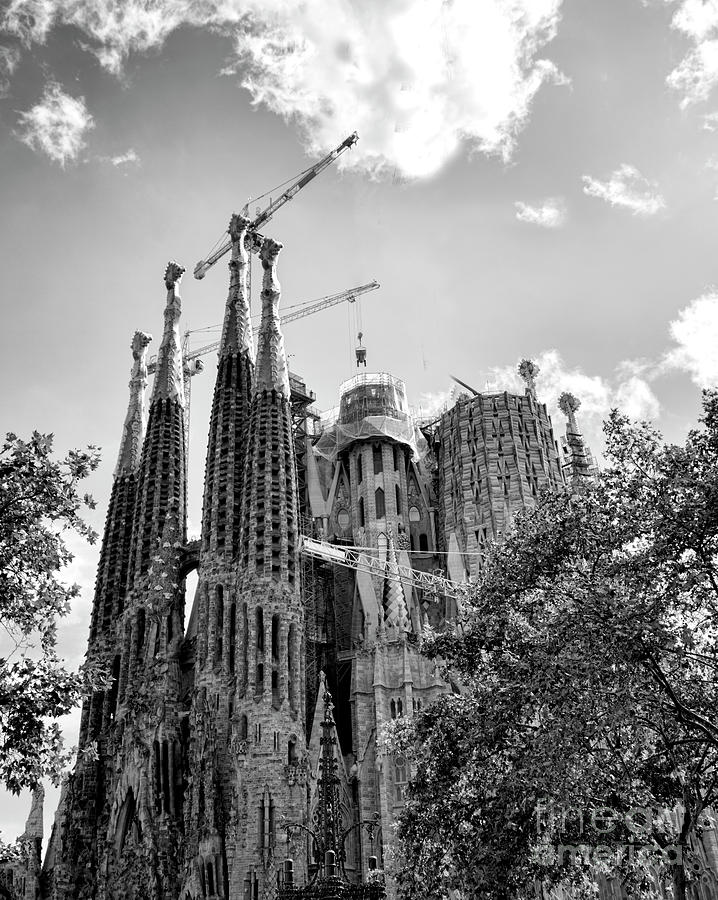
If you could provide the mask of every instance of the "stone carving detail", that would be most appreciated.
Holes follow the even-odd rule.
[[[247,278],[248,267],[247,234],[248,219],[235,213],[229,223],[228,233],[232,242],[232,249],[230,263],[230,284],[228,298],[226,303],[220,352],[223,354],[247,351],[251,359],[254,360],[254,343],[249,301]]]
[[[569,392],[563,392],[558,399],[558,405],[561,412],[565,415],[572,426],[576,426],[576,421],[575,414],[580,407],[581,403],[579,399]]]
[[[265,238],[260,253],[263,269],[262,316],[258,341],[255,384],[257,392],[276,390],[289,400],[290,395],[289,376],[283,337],[280,329],[279,308],[281,290],[276,273],[276,262],[283,245],[269,238]]]
[[[184,405],[184,376],[179,323],[181,312],[181,299],[177,291],[177,286],[185,270],[175,262],[169,262],[165,272],[165,284],[167,288],[167,297],[164,315],[164,328],[162,340],[158,353],[155,379],[152,395],[152,402],[158,399],[174,399]]]
[[[522,359],[518,367],[518,372],[520,376],[526,384],[526,391],[535,398],[536,396],[536,387],[535,380],[540,371],[539,367],[534,361],[527,359]]]
[[[128,408],[124,424],[117,465],[115,471],[115,478],[135,472],[139,464],[146,422],[144,396],[148,381],[147,364],[147,348],[153,337],[141,331],[135,331],[131,345],[133,364],[129,383],[130,395]]]

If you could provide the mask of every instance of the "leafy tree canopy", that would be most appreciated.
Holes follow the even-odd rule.
[[[404,897],[480,896],[486,900],[536,896],[536,884],[570,886],[573,896],[593,896],[597,877],[621,876],[633,897],[650,896],[652,876],[672,880],[676,900],[683,898],[691,869],[689,844],[700,836],[707,808],[716,800],[718,773],[718,391],[704,392],[702,427],[689,433],[684,446],[664,445],[660,435],[647,423],[633,423],[614,411],[605,425],[608,468],[577,490],[542,494],[536,506],[518,515],[506,540],[488,551],[477,586],[471,589],[454,630],[429,635],[423,649],[462,684],[461,694],[448,694],[392,737],[398,750],[414,752],[415,774],[398,832],[404,859],[399,878]]]
[[[79,594],[79,585],[65,585],[59,577],[62,568],[73,559],[64,539],[70,531],[80,534],[92,544],[98,537],[79,515],[83,507],[95,508],[91,495],[80,496],[79,485],[99,464],[99,449],[71,450],[64,459],[52,459],[53,436],[34,432],[27,442],[9,433],[0,451],[0,782],[13,793],[36,785],[44,775],[58,780],[64,761],[62,738],[56,719],[71,710],[78,700],[84,683],[82,674],[69,672],[56,653],[57,620],[68,613],[71,601]]]

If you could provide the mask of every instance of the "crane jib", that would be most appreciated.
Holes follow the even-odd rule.
[[[248,231],[253,232],[271,219],[275,212],[296,195],[303,188],[347,149],[351,148],[358,141],[358,135],[355,131],[349,136],[334,150],[328,154],[307,172],[305,173],[276,200],[270,203],[268,207],[258,215],[249,226]],[[201,280],[206,273],[231,247],[232,243],[228,242],[206,260],[201,260],[194,269],[194,277]]]

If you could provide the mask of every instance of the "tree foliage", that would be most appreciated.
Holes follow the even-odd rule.
[[[95,507],[91,496],[79,494],[79,484],[99,465],[99,449],[72,450],[62,459],[52,459],[52,436],[34,432],[27,442],[9,433],[0,451],[0,781],[12,792],[35,786],[44,775],[58,779],[63,763],[62,737],[55,719],[71,710],[79,698],[83,684],[81,674],[70,672],[56,653],[57,620],[68,613],[71,601],[79,594],[79,585],[65,585],[59,576],[63,567],[74,559],[64,539],[72,531],[93,543],[98,536],[79,515],[82,507]]]
[[[422,712],[401,740],[412,743],[416,771],[398,830],[404,861],[399,878],[404,897],[447,897],[451,888],[490,900],[535,896],[535,883],[571,885],[573,896],[592,896],[596,877],[615,875],[629,883],[631,897],[649,896],[651,877],[672,879],[676,900],[685,896],[690,841],[700,835],[706,808],[715,802],[718,778],[718,392],[705,392],[702,428],[690,432],[683,446],[664,445],[660,435],[645,423],[633,423],[614,411],[605,426],[608,467],[579,491],[544,493],[534,508],[519,514],[506,541],[492,547],[454,629],[428,637],[423,651],[440,661],[464,687]],[[576,853],[556,852],[562,845],[582,848]]]

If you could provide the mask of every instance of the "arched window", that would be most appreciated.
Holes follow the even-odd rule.
[[[223,646],[223,634],[224,620],[223,597],[223,587],[220,585],[216,585],[216,619],[217,627],[215,648],[216,647],[215,663],[222,666]]]
[[[121,655],[116,655],[113,662],[112,677],[112,682],[109,695],[108,710],[110,721],[114,720],[116,714],[121,665]]]
[[[406,758],[402,756],[396,756],[394,759],[394,777],[396,792],[396,802],[401,803],[405,800],[408,777],[408,768]]]
[[[297,740],[296,735],[291,735],[289,738],[287,748],[287,764],[290,766],[294,766],[298,765],[298,761],[296,749]]]
[[[399,449],[397,445],[393,443],[392,447],[393,463],[394,470],[397,471],[399,470]]]
[[[296,628],[294,624],[290,624],[288,634],[287,649],[288,665],[287,680],[290,706],[293,710],[297,710],[297,691],[296,676],[294,671],[296,658]]]
[[[361,483],[363,479],[363,472],[362,451],[360,447],[357,458],[357,462],[358,482]]]
[[[424,552],[428,552],[428,536],[424,533],[419,534],[419,550]]]
[[[390,702],[390,710],[391,718],[394,719],[396,718],[396,703],[394,699],[393,698]]]
[[[421,517],[420,511],[417,506],[411,506],[409,510],[409,521],[413,523],[420,521]]]
[[[145,635],[145,612],[143,608],[140,608],[137,613],[137,657],[140,658],[143,650]]]
[[[396,509],[397,515],[401,515],[401,496],[399,484],[395,484],[395,493]]]
[[[229,638],[229,669],[230,675],[234,675],[235,667],[236,643],[236,604],[233,602],[230,607]]]
[[[256,612],[256,648],[259,653],[264,653],[264,629],[263,610],[261,607],[257,607]]]
[[[384,489],[378,487],[375,493],[375,501],[376,517],[379,519],[384,518],[386,514]]]
[[[239,735],[241,740],[248,740],[248,721],[247,716],[243,714],[240,719],[240,724]]]
[[[359,523],[360,527],[364,527],[365,523],[365,516],[364,501],[363,497],[359,499]]]
[[[382,449],[381,445],[373,445],[373,462],[374,474],[378,474],[383,472],[383,460]]]

